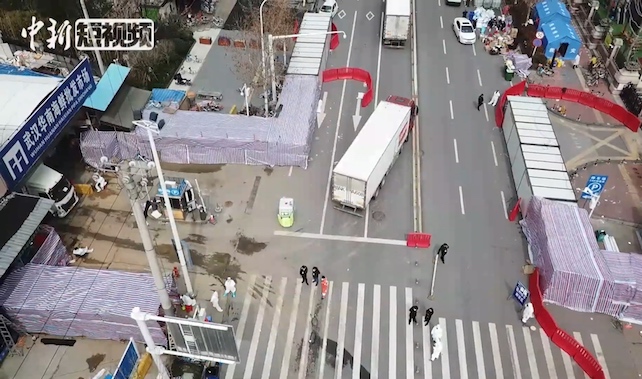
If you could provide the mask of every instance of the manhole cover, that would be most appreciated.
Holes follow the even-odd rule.
[[[385,213],[384,213],[381,211],[374,211],[372,214],[372,218],[376,221],[383,221],[385,218]]]

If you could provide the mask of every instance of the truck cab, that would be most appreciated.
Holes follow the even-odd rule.
[[[78,202],[78,198],[75,189],[69,180],[63,175],[57,171],[43,164],[40,164],[26,182],[23,188],[23,192],[29,194],[53,200],[55,202],[50,211],[54,217],[62,218],[66,216],[74,207]]]

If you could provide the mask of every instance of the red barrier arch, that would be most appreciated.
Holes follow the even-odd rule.
[[[501,128],[504,120],[504,106],[506,102],[506,97],[513,95],[520,95],[526,92],[526,96],[569,101],[593,108],[612,117],[616,120],[620,122],[632,131],[637,132],[640,127],[641,123],[638,117],[619,105],[590,93],[573,89],[532,84],[527,85],[525,80],[506,90],[499,101],[495,111],[495,115],[496,125]]]
[[[330,69],[325,70],[322,74],[322,80],[324,83],[338,80],[356,80],[362,82],[367,86],[367,90],[361,102],[361,106],[365,108],[373,101],[373,88],[371,75],[368,71],[358,68],[344,67],[346,68]]]

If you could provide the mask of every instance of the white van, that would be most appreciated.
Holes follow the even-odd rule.
[[[55,202],[50,211],[55,217],[62,218],[66,216],[74,207],[78,202],[78,198],[75,189],[69,180],[63,175],[57,171],[43,164],[40,164],[24,185],[23,192],[33,195],[53,200]]]
[[[330,13],[332,18],[333,17],[337,14],[338,10],[338,5],[336,1],[337,0],[325,0],[323,4],[320,9],[320,13]]]

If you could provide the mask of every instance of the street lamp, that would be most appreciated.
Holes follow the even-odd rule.
[[[171,203],[169,198],[163,173],[160,165],[160,161],[153,136],[153,133],[159,133],[160,131],[157,123],[149,120],[137,120],[132,123],[146,130],[153,158],[160,184],[163,196],[165,206],[165,210],[168,218],[181,268],[185,281],[187,293],[191,295],[195,293],[193,289],[187,266],[185,255],[182,246],[174,216],[172,210]]]
[[[259,7],[260,15],[260,27],[261,51],[261,65],[263,72],[263,89],[265,112],[265,116],[267,117],[269,113],[269,98],[266,93],[267,91],[267,87],[266,83],[267,79],[267,70],[265,49],[263,15],[263,7],[268,0],[263,0]],[[249,116],[249,109],[247,109],[248,113]],[[273,100],[275,95],[273,93]]]
[[[342,34],[344,39],[347,38],[345,31],[327,31],[329,32],[308,33],[273,36],[270,34],[268,34],[268,46],[270,63],[271,73],[271,83],[272,87],[273,99],[276,103],[277,98],[276,93],[276,79],[275,74],[273,44],[274,40],[283,39],[302,37],[315,36],[325,35]]]

